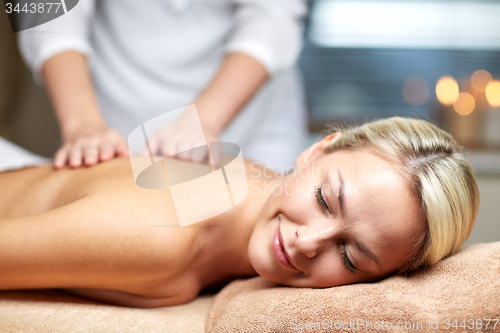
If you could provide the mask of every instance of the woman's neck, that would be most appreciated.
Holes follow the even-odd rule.
[[[268,170],[264,173],[264,167],[254,163],[249,167],[247,162],[248,195],[242,202],[232,209],[207,221],[203,227],[202,238],[202,245],[199,252],[198,269],[197,275],[201,277],[203,287],[239,277],[256,276],[256,272],[251,265],[248,254],[248,246],[251,235],[265,203],[271,192],[274,185],[281,182],[283,178],[277,177]]]

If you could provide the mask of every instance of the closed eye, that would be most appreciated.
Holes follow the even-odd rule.
[[[345,266],[353,273],[358,269],[352,264],[352,263],[347,254],[345,244],[342,244],[341,256]]]
[[[315,193],[316,198],[318,203],[322,208],[327,210],[330,214],[331,213],[330,210],[323,197],[322,194],[321,189],[322,191],[322,187],[320,187],[316,186]]]

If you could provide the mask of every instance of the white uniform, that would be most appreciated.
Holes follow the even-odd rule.
[[[108,125],[119,130],[127,137],[132,130],[147,120],[171,110],[191,104],[214,76],[228,52],[240,52],[250,55],[262,63],[271,74],[271,78],[222,133],[220,139],[238,144],[245,158],[257,160],[269,166],[284,167],[291,165],[304,147],[306,132],[306,118],[299,76],[294,66],[301,49],[301,20],[306,13],[306,0],[81,0],[76,7],[56,20],[19,33],[19,43],[23,57],[31,67],[36,81],[42,84],[41,67],[45,61],[56,54],[69,50],[78,51],[88,56],[100,108]]]

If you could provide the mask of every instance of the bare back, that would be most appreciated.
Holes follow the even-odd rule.
[[[0,238],[7,240],[1,242],[0,251],[12,254],[0,258],[0,268],[9,267],[9,273],[0,283],[0,289],[57,288],[71,289],[77,293],[83,289],[95,290],[83,295],[116,303],[143,306],[141,302],[113,300],[137,294],[157,301],[143,304],[159,306],[183,303],[195,297],[204,286],[194,269],[202,265],[196,258],[213,228],[209,225],[218,219],[211,219],[190,228],[180,228],[172,199],[168,190],[148,190],[139,188],[134,182],[129,159],[122,158],[85,169],[54,171],[50,166],[0,173]],[[193,164],[178,161],[179,167],[186,168]],[[193,167],[211,167],[197,164]],[[108,290],[96,294],[96,290]]]

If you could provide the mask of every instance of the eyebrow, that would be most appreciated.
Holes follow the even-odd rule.
[[[338,204],[342,213],[342,215],[345,215],[344,199],[345,183],[342,175],[339,169],[337,169],[340,186],[338,196]]]
[[[337,169],[340,186],[340,190],[338,196],[338,203],[341,211],[344,216],[345,216],[345,204],[344,200],[345,184],[344,179],[339,169]],[[380,262],[377,256],[363,245],[356,241],[355,240],[355,245],[357,246],[359,250],[369,257],[370,259],[376,263],[379,268],[381,268],[380,266]]]

